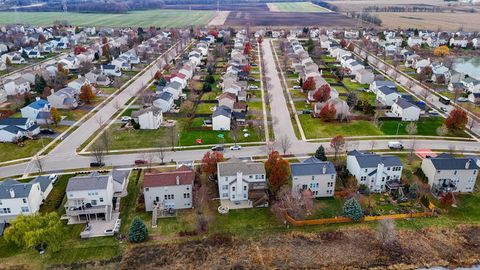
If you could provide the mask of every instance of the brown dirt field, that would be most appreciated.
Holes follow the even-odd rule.
[[[479,31],[480,17],[477,13],[376,13],[382,21],[382,26],[393,29],[402,28],[416,28],[434,30],[438,30],[438,29],[450,31],[456,31],[462,26],[464,30]]]
[[[340,230],[335,232],[305,233],[293,232],[286,235],[277,235],[266,237],[256,240],[245,240],[235,239],[227,235],[213,236],[199,241],[189,241],[177,244],[152,244],[132,247],[125,252],[120,265],[120,269],[301,269],[415,269],[420,267],[441,266],[451,267],[478,264],[480,260],[480,226],[460,226],[450,229],[400,230],[397,234],[397,242],[392,249],[384,249],[379,244],[375,230],[365,228]]]
[[[233,11],[237,10],[238,11],[267,11],[269,10],[266,3],[252,3],[244,4],[246,3],[234,4],[225,4],[220,1],[219,9],[222,10]],[[217,10],[216,2],[212,4],[199,4],[185,5],[179,4],[175,5],[169,4],[164,6],[165,9],[185,9],[187,10],[191,8],[193,10]]]
[[[309,13],[281,12],[282,13],[274,12],[252,11],[232,11],[224,24],[230,26],[246,26],[244,25],[256,26],[316,26],[320,25],[326,27],[352,27],[356,25],[356,22],[350,18],[338,13]]]

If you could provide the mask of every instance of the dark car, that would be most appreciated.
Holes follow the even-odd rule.
[[[311,110],[306,109],[302,111],[302,114],[311,114],[314,112]]]
[[[56,134],[54,133],[56,132],[51,129],[41,129],[40,132],[40,134],[51,135]]]
[[[149,163],[145,160],[135,160],[135,165],[141,165]]]
[[[214,146],[210,149],[213,151],[217,151],[222,152],[224,151],[224,147],[219,145],[215,146]]]
[[[90,165],[90,167],[101,167],[105,166],[105,163],[101,162],[91,162]]]

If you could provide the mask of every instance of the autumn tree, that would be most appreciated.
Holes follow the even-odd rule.
[[[57,72],[58,72],[66,76],[69,74],[69,70],[64,67],[62,63],[58,63],[57,66]]]
[[[78,46],[75,46],[74,50],[74,54],[77,55],[81,54],[82,53],[87,51],[86,48],[85,48],[82,46],[76,45]]]
[[[349,43],[347,47],[347,50],[353,52],[354,51],[354,47],[353,43]]]
[[[287,214],[296,220],[303,220],[308,213],[312,210],[313,206],[313,198],[311,195],[311,191],[306,190],[300,194],[292,194],[292,189],[287,186],[282,186],[277,193],[276,198],[272,205],[271,210],[278,219],[283,222]]]
[[[328,101],[331,97],[331,88],[329,84],[324,84],[317,89],[313,95],[314,100],[318,101],[319,102],[324,102]]]
[[[314,78],[312,77],[308,77],[303,83],[303,90],[306,91],[311,91],[316,89],[316,83]]]
[[[252,47],[250,43],[251,42],[247,42],[244,46],[243,54],[248,55],[249,55],[252,49]]]
[[[85,75],[86,74],[90,72],[94,68],[94,64],[89,60],[84,60],[86,61],[82,61],[79,63],[78,70],[79,74]]]
[[[161,80],[159,79],[163,77],[163,76],[162,72],[159,70],[157,70],[154,76],[154,79],[158,81],[159,80]]]
[[[343,38],[340,42],[340,46],[343,48],[345,48],[347,45],[347,41],[344,39]]]
[[[440,56],[442,57],[448,55],[450,51],[448,47],[449,46],[443,45],[445,46],[440,46],[436,48],[435,47],[434,54],[436,56]]]
[[[89,103],[95,98],[95,94],[94,93],[91,85],[89,84],[85,84],[81,87],[80,92],[80,99],[85,102]]]
[[[9,70],[9,69],[12,65],[11,59],[8,57],[6,57],[5,63],[7,71]]]
[[[260,35],[257,39],[257,41],[260,45],[263,41],[263,36]]]
[[[333,149],[334,153],[334,159],[336,162],[338,154],[345,146],[346,142],[344,137],[340,135],[338,135],[331,139],[330,146]]]
[[[269,155],[267,160],[265,163],[265,167],[270,191],[275,195],[280,189],[283,186],[287,183],[290,176],[290,170],[288,162],[281,157],[278,151],[272,151]]]
[[[57,109],[54,107],[52,107],[50,111],[50,117],[52,121],[55,125],[59,125],[58,124],[61,120],[61,116]]]
[[[465,127],[468,121],[467,113],[463,110],[458,108],[454,108],[450,113],[449,116],[445,119],[444,123],[446,127],[450,132],[459,131],[463,130]]]
[[[336,114],[336,110],[334,105],[328,103],[324,105],[319,114],[320,117],[323,121],[328,122],[329,122],[335,119]]]
[[[421,81],[425,80],[430,79],[433,73],[432,67],[428,66],[427,66],[423,68],[422,68],[419,74],[418,80],[419,79]]]
[[[242,71],[246,73],[246,74],[250,74],[251,68],[251,66],[247,64],[248,65],[246,65],[242,67]]]
[[[222,162],[224,158],[222,153],[218,151],[209,151],[203,156],[202,161],[202,171],[210,175],[216,175],[217,171],[217,164],[218,162]]]

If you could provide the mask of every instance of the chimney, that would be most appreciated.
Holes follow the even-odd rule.
[[[465,169],[469,169],[471,161],[470,162],[470,158],[466,163],[465,165]]]
[[[10,193],[10,197],[13,198],[15,197],[15,193],[14,189],[10,189],[9,191]]]
[[[322,169],[322,174],[326,174],[326,169],[327,169],[325,164]]]
[[[39,97],[36,97],[35,100],[38,101],[42,98]]]
[[[180,185],[180,178],[177,174],[176,179],[176,185]]]

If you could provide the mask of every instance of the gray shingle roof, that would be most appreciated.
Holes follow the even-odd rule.
[[[435,169],[440,170],[466,170],[479,169],[479,167],[476,163],[474,159],[470,158],[457,158],[451,157],[441,156],[439,157],[430,158],[430,159]],[[467,168],[467,164],[468,162],[468,166]]]
[[[76,191],[89,190],[93,190],[106,189],[106,188],[108,184],[108,180],[109,176],[107,175],[101,175],[99,176],[86,176],[74,177],[69,180],[66,190],[67,192]]]
[[[32,179],[31,183],[39,183],[42,192],[45,192],[47,188],[48,188],[51,183],[52,182],[48,176],[38,176],[33,180]]]
[[[32,183],[21,183],[13,179],[7,179],[1,182],[0,183],[0,199],[7,199],[12,198],[10,193],[10,189],[14,191],[14,198],[24,198],[28,197],[29,194],[32,187]]]
[[[335,168],[333,164],[333,163],[327,161],[323,162],[315,158],[310,158],[300,163],[294,163],[290,164],[291,170],[291,175],[294,176],[319,175],[328,174],[335,174],[336,172]],[[325,172],[323,171],[325,168]]]
[[[416,107],[416,106],[405,99],[403,98],[398,98],[396,102],[397,105],[403,109],[409,108],[410,107]]]
[[[121,184],[125,181],[129,173],[129,171],[122,171],[113,169],[111,173],[113,180],[113,181],[117,182]]]
[[[348,153],[348,156],[355,156],[360,168],[375,168],[379,165],[377,164],[383,163],[385,167],[398,166],[403,166],[403,165],[399,157],[395,156],[383,156],[376,154],[372,153],[368,153],[360,152],[355,150]]]
[[[391,88],[396,88],[395,82],[391,81],[374,81],[375,85],[379,88],[379,87],[384,86]]]
[[[378,88],[378,90],[386,95],[386,96],[394,93],[398,93],[397,92],[395,88],[391,88],[386,86],[382,86]]]
[[[223,116],[231,118],[232,113],[231,109],[226,106],[223,105],[218,107],[217,108],[213,114],[212,113],[212,118],[223,115]]]
[[[243,172],[243,174],[265,174],[265,168],[263,163],[255,162],[243,162],[236,158],[233,158],[226,162],[218,163],[218,175],[223,177],[224,176],[236,176],[237,172]]]

